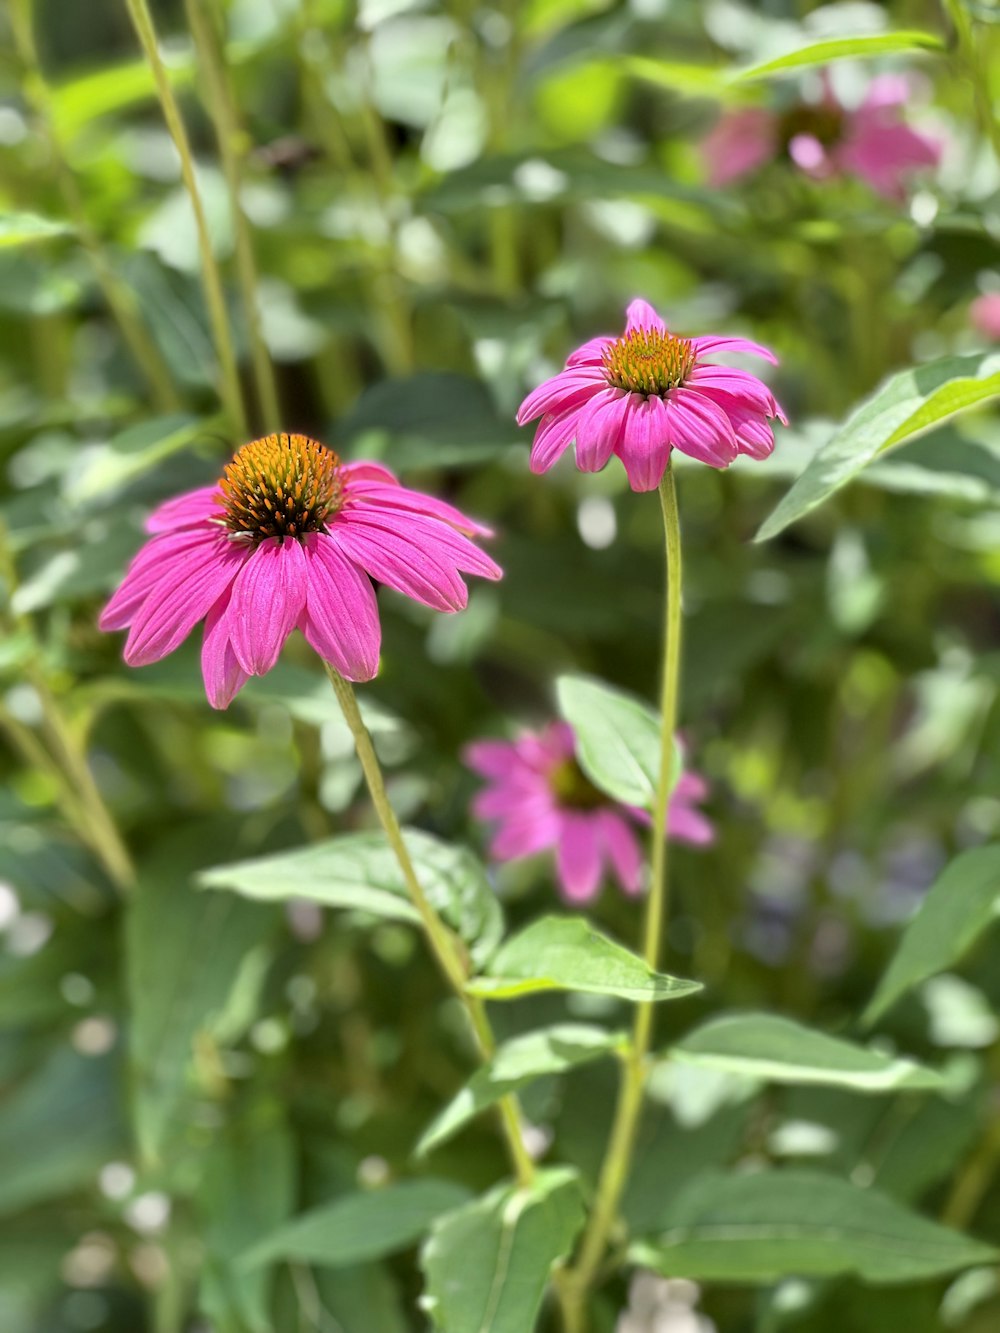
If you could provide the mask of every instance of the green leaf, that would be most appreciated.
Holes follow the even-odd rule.
[[[144,59],[135,59],[83,75],[52,88],[50,92],[50,104],[59,133],[70,138],[95,119],[156,97],[156,84],[152,69]],[[172,61],[168,67],[168,76],[175,89],[193,82],[195,67],[193,58],[188,54],[182,62]]]
[[[644,56],[624,57],[624,66],[627,72],[635,77],[684,96],[723,99],[733,94],[728,90],[731,79],[725,67],[662,60]]]
[[[632,1261],[666,1276],[682,1276],[693,1280],[768,1284],[790,1276],[817,1277],[850,1274],[874,1284],[925,1280],[978,1264],[997,1262],[997,1250],[928,1220],[874,1190],[857,1188],[834,1176],[819,1173],[769,1170],[750,1174],[705,1176],[685,1187],[665,1211],[663,1232],[654,1239],[638,1241],[628,1251]]]
[[[902,371],[890,377],[860,406],[826,444],[820,448],[758,532],[757,542],[770,538],[817,507],[859,473],[871,461],[891,447],[971,407],[1000,395],[1000,353],[993,352],[974,356],[946,358]]]
[[[867,1024],[874,1023],[909,989],[945,970],[961,959],[980,935],[1000,914],[1000,844],[967,850],[949,864],[930,889],[905,929],[897,950],[862,1019]]]
[[[2,212],[0,216],[0,248],[17,247],[68,234],[75,230],[69,222],[56,219],[50,219],[33,213],[23,212]]]
[[[874,1093],[917,1088],[941,1088],[946,1081],[935,1071],[906,1058],[897,1058],[820,1032],[788,1019],[765,1013],[747,1013],[712,1018],[685,1036],[671,1051],[671,1056],[686,1063],[785,1084],[818,1084]]]
[[[221,418],[203,420],[184,413],[146,420],[125,429],[101,447],[89,452],[85,463],[68,483],[67,492],[70,501],[79,504],[122,487],[200,438],[219,433],[222,427]]]
[[[827,39],[815,42],[788,53],[737,71],[733,77],[740,81],[753,80],[847,58],[859,59],[925,50],[940,51],[944,49],[944,43],[934,34],[913,30],[901,30],[890,33],[867,34],[850,37]]]
[[[337,1267],[351,1266],[391,1254],[415,1244],[435,1219],[466,1202],[471,1194],[465,1187],[447,1180],[426,1179],[403,1181],[375,1190],[347,1195],[295,1218],[252,1247],[243,1256],[242,1263],[248,1269],[277,1259]]]
[[[468,984],[469,992],[491,999],[507,999],[550,989],[609,995],[632,1001],[655,1001],[679,998],[702,990],[700,983],[677,978],[651,970],[642,959],[594,929],[585,917],[547,916],[535,922],[505,942],[492,959],[485,974],[474,978]]]
[[[601,791],[626,804],[648,808],[655,798],[660,768],[660,720],[658,715],[638,698],[586,676],[564,675],[557,679],[557,698],[560,714],[575,730],[579,763],[589,778]],[[679,756],[674,746],[675,767]]]
[[[197,878],[202,887],[232,889],[247,897],[269,902],[303,897],[326,906],[359,910],[384,918],[418,922],[398,862],[383,833],[374,831],[350,834],[294,850],[205,870]],[[450,845],[414,828],[403,831],[420,882],[433,906],[468,944],[473,961],[481,965],[494,951],[503,933],[502,912],[479,859],[466,847]]]
[[[527,1033],[502,1043],[490,1061],[477,1070],[470,1080],[432,1122],[417,1145],[416,1154],[422,1157],[447,1140],[472,1118],[510,1093],[545,1075],[558,1074],[623,1048],[627,1039],[622,1035],[589,1025],[566,1023]]]
[[[583,1202],[575,1173],[567,1168],[540,1171],[529,1189],[500,1186],[438,1221],[423,1249],[421,1261],[427,1283],[423,1302],[436,1328],[443,1333],[532,1333],[552,1266],[567,1256],[584,1222]]]

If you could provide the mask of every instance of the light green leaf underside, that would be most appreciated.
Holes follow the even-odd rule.
[[[869,34],[816,41],[785,54],[737,71],[733,78],[739,81],[749,81],[847,58],[859,59],[905,53],[922,50],[941,51],[944,43],[934,34],[915,30],[901,30],[889,33]]]
[[[967,850],[949,864],[930,889],[905,929],[895,953],[864,1015],[866,1024],[874,1023],[908,990],[948,968],[963,957],[982,932],[992,924],[1000,913],[1000,844]]]
[[[648,808],[654,801],[660,770],[660,718],[642,700],[587,676],[565,675],[557,680],[557,698],[560,714],[575,730],[577,741],[577,757],[585,773],[600,790],[626,804]]]
[[[764,1013],[748,1013],[716,1017],[695,1029],[671,1049],[671,1057],[686,1063],[749,1076],[771,1082],[796,1085],[824,1085],[871,1093],[888,1092],[903,1089],[933,1089],[945,1085],[940,1074],[905,1058],[897,1058],[815,1030],[788,1019]]]
[[[471,1195],[467,1188],[447,1180],[424,1179],[399,1182],[377,1190],[350,1194],[293,1219],[250,1248],[240,1262],[248,1268],[279,1260],[335,1267],[344,1267],[384,1257],[416,1243],[436,1218],[465,1203]]]
[[[509,999],[545,990],[560,990],[609,995],[632,1001],[654,1001],[678,998],[701,990],[701,984],[652,971],[641,958],[594,929],[584,917],[551,916],[540,919],[506,941],[491,961],[484,975],[477,976],[468,983],[469,992],[491,999]]]
[[[535,1031],[513,1038],[501,1044],[490,1061],[475,1072],[470,1080],[432,1122],[417,1145],[416,1155],[423,1156],[442,1144],[473,1118],[508,1094],[543,1076],[560,1073],[608,1054],[624,1045],[626,1037],[589,1025],[566,1023]]]
[[[583,1201],[574,1171],[564,1168],[540,1171],[529,1189],[500,1186],[436,1222],[420,1258],[427,1282],[423,1303],[439,1333],[532,1333],[552,1266],[567,1256],[584,1221]]]
[[[45,217],[37,214],[26,212],[0,212],[0,249],[11,248],[30,244],[65,235],[75,230],[69,222]]]
[[[419,919],[410,899],[397,859],[381,831],[349,834],[288,852],[212,868],[197,876],[202,888],[231,889],[247,897],[270,902],[302,897],[328,907],[365,911],[379,917],[415,922]],[[502,912],[480,862],[468,848],[447,844],[420,830],[406,829],[404,835],[419,881],[431,903],[468,944],[477,965],[491,955],[502,935]]]
[[[904,370],[889,378],[860,406],[826,444],[819,449],[758,532],[756,541],[768,540],[811,511],[846,484],[883,451],[967,409],[1000,395],[1000,353],[994,352],[975,356],[946,358]]]
[[[632,1261],[666,1276],[683,1276],[693,1280],[768,1284],[791,1276],[818,1277],[852,1274],[866,1282],[882,1284],[928,1279],[979,1264],[996,1263],[998,1251],[918,1215],[887,1196],[853,1186],[836,1177],[819,1173],[769,1170],[751,1174],[701,1177],[683,1189],[666,1213],[664,1229],[656,1237],[635,1242],[628,1252]]]

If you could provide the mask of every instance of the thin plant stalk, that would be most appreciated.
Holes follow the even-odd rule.
[[[213,252],[205,211],[196,176],[194,160],[186,129],[167,69],[162,59],[155,26],[146,0],[126,0],[126,5],[153,75],[165,121],[180,158],[182,178],[189,197],[194,217],[201,265],[201,276],[213,339],[221,373],[221,397],[232,426],[242,438],[248,432],[234,347],[230,329],[220,271]]]
[[[383,775],[371,736],[362,718],[353,686],[328,664],[323,663],[350,731],[378,819],[399,865],[412,902],[418,913],[429,945],[443,974],[464,1005],[482,1058],[487,1061],[495,1052],[496,1042],[483,1002],[467,993],[466,984],[468,977],[461,944],[438,915],[422,888],[386,790]],[[535,1175],[534,1164],[524,1146],[518,1102],[508,1094],[497,1103],[502,1127],[518,1185],[529,1187]]]
[[[984,37],[976,34],[973,20],[962,0],[944,0],[944,8],[952,23],[956,37],[959,60],[964,67],[972,87],[974,101],[981,128],[990,140],[996,159],[1000,164],[1000,123],[994,110],[987,43]]]
[[[48,143],[56,182],[77,236],[91,263],[99,286],[131,356],[146,381],[157,409],[163,411],[174,411],[180,403],[167,363],[141,318],[136,297],[119,275],[89,221],[77,179],[69,163],[53,109],[49,87],[42,71],[34,39],[30,0],[12,0],[9,10],[14,45],[23,70],[22,88]]]
[[[624,1053],[621,1083],[610,1136],[589,1220],[575,1265],[562,1273],[557,1286],[566,1333],[581,1333],[586,1326],[586,1297],[601,1264],[629,1175],[643,1101],[647,1059],[653,1034],[655,1004],[647,1002],[637,1005],[630,1048]],[[681,651],[681,592],[682,570],[680,529],[675,482],[672,469],[668,466],[659,489],[664,528],[666,566],[659,773],[653,815],[650,886],[643,932],[643,957],[652,970],[658,968],[669,900],[667,820],[674,775],[674,739],[677,721]]]
[[[263,335],[262,321],[257,297],[258,275],[251,230],[240,200],[241,175],[239,147],[244,134],[240,124],[238,108],[230,86],[222,39],[214,24],[214,14],[207,9],[203,0],[185,0],[187,15],[200,68],[204,75],[208,104],[214,127],[233,220],[236,266],[247,325],[257,398],[265,430],[272,433],[280,430],[282,422],[276,379],[269,351]]]

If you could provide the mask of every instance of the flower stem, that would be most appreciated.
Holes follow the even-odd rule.
[[[986,42],[981,34],[977,38],[973,21],[962,0],[944,0],[944,7],[951,21],[956,36],[959,59],[964,66],[971,85],[978,118],[982,129],[990,139],[995,156],[1000,164],[1000,125],[994,109]]]
[[[421,886],[398,821],[387,794],[380,764],[369,732],[362,718],[353,686],[328,664],[323,664],[351,733],[375,810],[390,846],[395,855],[414,906],[419,914],[429,945],[441,970],[465,1006],[482,1059],[489,1060],[496,1048],[496,1042],[483,1002],[466,992],[467,970],[461,943],[437,914]],[[524,1146],[519,1108],[515,1097],[508,1095],[499,1101],[499,1110],[503,1131],[519,1185],[526,1188],[534,1178],[534,1165]]]
[[[240,200],[241,179],[239,149],[244,134],[228,78],[222,38],[213,21],[215,16],[201,0],[185,0],[186,11],[200,68],[203,72],[233,221],[236,265],[247,324],[258,403],[265,429],[272,433],[281,429],[281,415],[274,369],[264,337],[257,295],[258,276],[251,229]]]
[[[12,0],[9,12],[14,45],[23,70],[22,84],[26,98],[47,140],[51,155],[53,173],[81,245],[88,255],[103,295],[134,361],[146,380],[158,410],[175,411],[181,399],[173,385],[169,369],[158,347],[141,319],[135,295],[119,275],[87,217],[82,194],[75,174],[67,159],[65,149],[52,108],[50,92],[39,61],[32,25],[30,0]]]
[[[210,233],[196,176],[194,160],[187,133],[166,67],[161,56],[155,27],[147,0],[126,0],[127,8],[153,74],[165,121],[180,158],[182,178],[189,197],[194,217],[201,264],[201,276],[213,339],[221,370],[221,397],[232,426],[242,438],[246,436],[247,426],[237,365],[220,273],[212,248]]]
[[[654,1003],[647,1002],[637,1005],[630,1048],[625,1055],[619,1094],[607,1150],[585,1236],[575,1266],[564,1273],[558,1290],[566,1333],[581,1333],[586,1325],[586,1297],[600,1266],[628,1178],[642,1108],[647,1059],[653,1034]],[[674,739],[677,717],[681,647],[681,540],[675,483],[672,469],[668,466],[659,488],[665,535],[666,589],[661,696],[661,735],[660,766],[653,816],[650,887],[643,936],[643,955],[650,968],[658,967],[669,899],[667,821],[674,766]]]

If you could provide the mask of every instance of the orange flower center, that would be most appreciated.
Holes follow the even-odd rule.
[[[300,538],[309,532],[322,531],[326,521],[341,506],[343,485],[338,454],[304,435],[280,433],[267,436],[244,445],[226,467],[220,485],[224,497],[225,523],[234,536],[256,541],[268,538]]]
[[[603,353],[604,368],[609,384],[630,392],[660,396],[683,383],[695,364],[696,356],[690,340],[654,329],[640,328],[631,331],[614,341]]]

